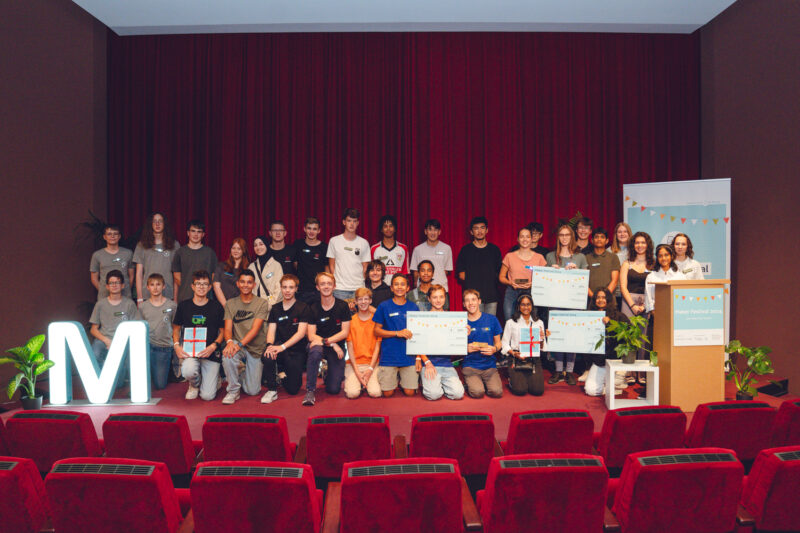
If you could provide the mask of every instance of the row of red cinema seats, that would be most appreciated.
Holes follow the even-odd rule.
[[[174,489],[164,463],[118,458],[74,458],[57,461],[43,482],[32,460],[0,456],[0,532],[24,533],[53,530],[58,533],[150,532],[154,533],[285,532],[375,532],[414,531],[442,533],[468,531],[505,532],[636,532],[719,533],[751,531],[800,531],[800,515],[795,502],[800,485],[800,446],[761,450],[748,477],[733,451],[721,448],[666,449],[638,452],[627,457],[620,479],[610,479],[601,457],[583,454],[525,454],[494,458],[489,465],[486,489],[477,493],[477,507],[455,460],[443,458],[413,458],[348,462],[343,465],[340,481],[330,483],[323,507],[323,493],[316,488],[311,466],[293,463],[253,461],[217,461],[200,463],[193,476],[190,489]]]
[[[513,414],[507,440],[498,444],[491,415],[484,413],[445,413],[414,416],[408,448],[404,436],[391,437],[386,415],[321,416],[309,418],[307,432],[297,446],[290,443],[285,418],[272,415],[211,415],[203,423],[203,441],[192,441],[186,418],[180,415],[144,414],[136,413],[112,414],[103,424],[104,443],[98,439],[89,415],[84,413],[50,410],[18,412],[8,420],[5,431],[0,423],[0,454],[31,458],[43,474],[58,460],[71,457],[121,457],[163,462],[173,476],[183,476],[186,483],[197,461],[243,460],[290,461],[310,464],[317,478],[338,478],[344,462],[402,457],[447,457],[457,460],[463,475],[485,475],[493,456],[527,453],[593,453],[601,456],[613,477],[618,475],[628,454],[652,449],[687,447],[719,447],[734,450],[740,460],[748,467],[761,449],[800,444],[800,401],[787,401],[777,410],[762,402],[721,402],[699,405],[686,431],[686,416],[678,407],[664,406],[626,408],[607,412],[601,432],[593,433],[593,422],[588,412],[579,410],[547,410]]]

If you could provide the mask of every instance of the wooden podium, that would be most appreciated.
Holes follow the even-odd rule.
[[[730,280],[724,279],[713,280],[671,280],[665,283],[655,285],[655,305],[653,345],[658,354],[658,365],[660,369],[660,404],[679,406],[682,410],[692,412],[696,410],[698,404],[717,401],[725,400],[724,351],[724,334],[719,345],[675,346],[675,330],[674,311],[677,304],[675,291],[691,291],[699,289],[718,289],[724,295],[725,286],[730,284]]]

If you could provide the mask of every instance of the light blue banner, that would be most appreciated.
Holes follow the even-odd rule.
[[[673,330],[674,334],[673,345],[678,346],[688,346],[719,345],[724,344],[724,301],[722,289],[675,289],[673,307]]]

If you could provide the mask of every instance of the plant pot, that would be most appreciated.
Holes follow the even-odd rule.
[[[32,398],[26,396],[22,396],[20,399],[22,406],[24,410],[36,410],[41,409],[43,400],[43,396],[39,396]]]
[[[737,391],[736,396],[736,400],[752,401],[754,397],[750,395],[740,391]]]
[[[627,354],[622,357],[622,363],[625,364],[634,364],[636,360],[636,352],[628,352]]]

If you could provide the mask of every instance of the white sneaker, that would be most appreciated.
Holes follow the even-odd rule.
[[[240,397],[240,393],[238,392],[228,392],[225,396],[222,401],[222,404],[229,405],[234,404]]]
[[[584,382],[587,380],[589,373],[588,369],[587,371],[586,369],[583,374],[576,380],[580,382]]]
[[[199,388],[195,387],[190,384],[189,384],[185,397],[186,400],[193,400],[197,398],[199,394]]]
[[[267,404],[271,403],[277,399],[278,395],[277,391],[268,391],[262,396],[261,401],[262,404]]]

